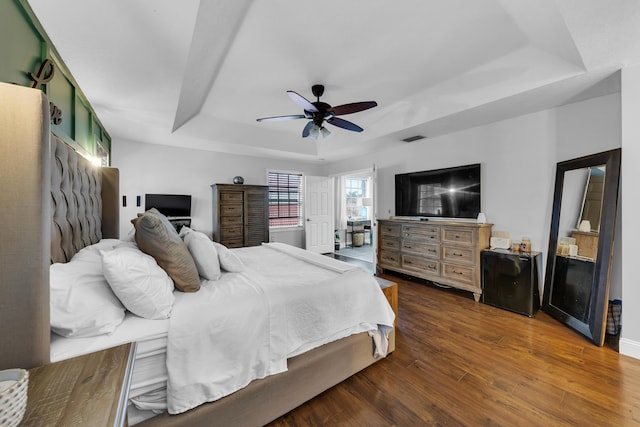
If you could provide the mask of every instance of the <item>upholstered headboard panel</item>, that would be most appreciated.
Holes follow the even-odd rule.
[[[49,103],[41,91],[8,84],[0,84],[0,344],[0,369],[16,367],[33,367],[49,361],[49,266],[50,206]]]
[[[52,141],[51,184],[51,205],[52,219],[51,242],[51,262],[68,262],[74,254],[83,247],[96,243],[101,239],[101,202],[100,198],[101,182],[100,169],[91,166],[88,162],[63,142],[53,136]]]
[[[51,262],[68,262],[76,252],[87,246],[98,242],[102,237],[117,238],[117,229],[109,228],[103,233],[102,224],[103,208],[110,212],[116,207],[116,215],[107,215],[107,219],[112,222],[118,220],[117,209],[117,203],[107,201],[103,205],[103,196],[109,200],[117,199],[118,170],[111,168],[99,168],[94,166],[65,143],[52,135],[51,160],[51,205],[52,219],[51,242]],[[114,191],[115,187],[115,195],[109,193]],[[104,179],[105,174],[108,178]]]
[[[50,134],[48,100],[41,91],[0,82],[0,348],[0,369],[16,367],[28,368],[48,363],[50,350],[49,285],[49,266],[51,262],[65,262],[83,247],[106,237],[118,237],[118,170],[110,168],[95,168],[61,141]]]

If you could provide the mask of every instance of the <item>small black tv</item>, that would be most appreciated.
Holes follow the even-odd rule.
[[[448,168],[400,174],[395,174],[395,212],[397,216],[425,217],[463,219],[475,219],[481,211],[481,164],[476,164]]]
[[[145,194],[145,210],[156,208],[159,212],[168,217],[191,217],[191,195],[159,194]]]

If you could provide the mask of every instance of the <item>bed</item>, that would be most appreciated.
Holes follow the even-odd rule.
[[[113,340],[106,343],[96,339],[79,349],[63,348],[58,337],[50,333],[50,264],[67,263],[79,252],[104,240],[118,239],[118,171],[111,168],[94,168],[50,133],[48,122],[48,102],[40,91],[0,83],[0,171],[3,199],[0,209],[2,226],[0,309],[2,351],[0,355],[0,369],[15,367],[29,368],[74,355],[107,345],[115,345]],[[284,368],[279,361],[267,376],[251,380],[248,385],[217,399],[176,415],[163,413],[138,424],[143,425],[211,425],[211,419],[218,425],[264,425],[378,360],[395,349],[394,332],[391,326],[387,344],[382,347],[370,336],[371,331],[359,331],[314,342],[295,349],[287,348]],[[153,328],[137,325],[147,334],[139,344],[131,398],[135,398],[155,389],[162,376],[144,377],[144,370],[166,357],[162,349],[167,343],[171,321],[156,322]],[[247,247],[235,253],[245,263],[265,256]],[[293,255],[284,253],[293,249],[284,247],[256,248],[274,258]],[[117,340],[134,340],[130,332],[136,330],[135,325],[111,334]],[[244,277],[253,286],[260,281],[251,276],[256,272],[249,268]],[[330,278],[346,273],[326,273],[324,285],[338,285]],[[127,314],[127,326],[139,320],[134,316]],[[311,260],[298,259],[294,262],[318,263],[318,257]],[[187,299],[189,294],[179,294],[177,299]],[[344,268],[331,260],[334,269]],[[270,281],[275,282],[278,276],[274,273]],[[385,354],[375,354],[381,347]],[[305,259],[304,250],[298,256]]]

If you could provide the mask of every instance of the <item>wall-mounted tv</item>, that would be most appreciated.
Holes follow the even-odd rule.
[[[462,218],[475,219],[481,211],[481,164],[476,164],[441,169],[399,174],[395,175],[395,210],[396,216],[428,217],[445,218]]]
[[[159,212],[168,217],[191,217],[191,195],[159,194],[145,194],[145,210],[156,208]]]

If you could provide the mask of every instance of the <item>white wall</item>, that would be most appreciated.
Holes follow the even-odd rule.
[[[272,169],[301,172],[310,175],[320,175],[320,165],[264,158],[232,155],[200,150],[186,149],[114,139],[112,143],[112,166],[120,168],[120,195],[127,195],[127,207],[120,207],[120,238],[124,237],[132,230],[131,219],[144,210],[144,193],[192,194],[192,227],[209,235],[212,231],[212,198],[211,183],[231,183],[234,176],[243,176],[245,184],[265,185],[267,170]],[[277,240],[301,246],[303,230],[296,230],[272,235]],[[142,206],[135,207],[136,195],[142,196]]]
[[[620,352],[640,359],[640,326],[640,292],[640,281],[635,266],[636,261],[635,256],[638,252],[638,244],[636,240],[640,235],[640,222],[637,217],[640,210],[640,199],[638,195],[637,184],[640,180],[640,126],[638,118],[640,114],[640,66],[635,66],[622,69],[622,112],[621,117],[622,139],[621,197],[623,201],[621,214],[625,237],[621,238],[622,260],[622,329],[620,344]]]

